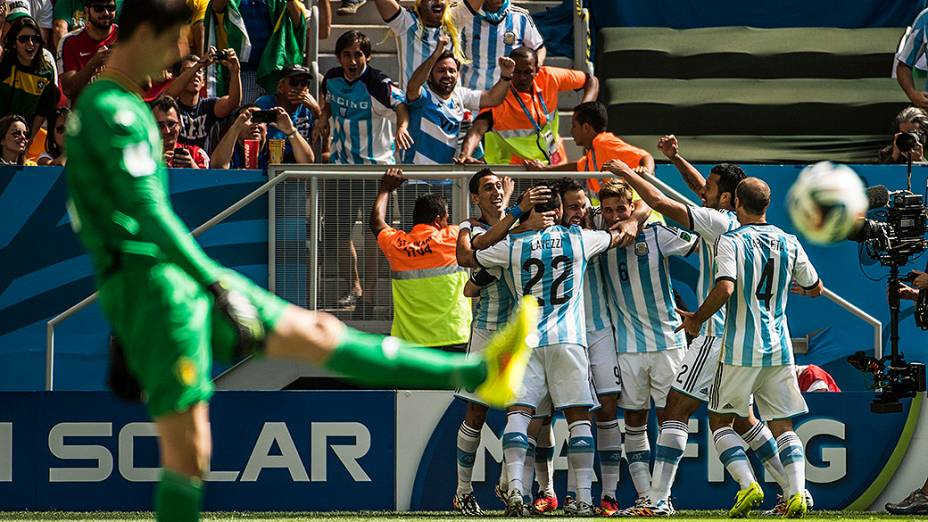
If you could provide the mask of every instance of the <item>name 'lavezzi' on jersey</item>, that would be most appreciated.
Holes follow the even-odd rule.
[[[763,367],[790,365],[795,363],[785,311],[792,280],[804,288],[813,288],[820,279],[797,238],[770,224],[749,224],[722,235],[716,247],[716,281],[727,280],[735,282],[734,292],[727,302],[721,360],[726,364],[737,366]]]
[[[582,293],[582,281],[589,259],[607,249],[612,241],[609,232],[584,230],[577,226],[553,226],[543,230],[514,234],[486,250],[477,251],[476,258],[482,267],[503,267],[506,280],[518,300],[524,295],[532,295],[536,297],[541,308],[538,325],[539,346],[566,344],[587,345]]]

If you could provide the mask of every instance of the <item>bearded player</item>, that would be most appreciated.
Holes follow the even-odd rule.
[[[203,496],[203,475],[208,468],[211,441],[207,403],[213,391],[210,374],[212,356],[228,360],[260,348],[268,355],[316,363],[369,385],[449,389],[475,389],[488,405],[505,405],[514,395],[529,355],[524,341],[536,322],[534,302],[525,302],[518,314],[478,358],[434,352],[393,338],[366,334],[348,328],[332,316],[296,308],[207,257],[171,210],[159,133],[152,114],[141,98],[142,84],[178,60],[181,28],[192,16],[184,0],[134,0],[125,4],[120,20],[120,45],[112,51],[105,74],[83,90],[66,125],[69,162],[65,173],[69,189],[68,207],[73,226],[92,258],[102,310],[120,340],[128,373],[137,380],[157,429],[163,473],[156,491],[155,507],[158,520],[185,521],[198,519]]]

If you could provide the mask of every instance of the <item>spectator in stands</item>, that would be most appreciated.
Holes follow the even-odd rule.
[[[74,101],[80,92],[103,68],[111,47],[118,41],[118,27],[115,23],[116,7],[115,0],[84,0],[89,23],[81,30],[68,33],[61,41],[59,46],[58,65],[62,90],[70,100]]]
[[[465,138],[461,153],[456,161],[460,163],[475,163],[474,152],[485,137],[486,152],[485,161],[490,164],[510,163],[519,164],[536,159],[544,165],[559,165],[567,162],[566,153],[559,135],[559,117],[558,113],[559,93],[563,91],[584,89],[583,102],[596,100],[599,90],[599,83],[595,76],[583,72],[553,67],[538,67],[536,52],[528,47],[519,47],[509,55],[515,62],[512,86],[503,103],[480,114]]]
[[[210,164],[209,157],[205,151],[196,145],[189,145],[178,142],[181,125],[178,108],[175,100],[167,95],[162,95],[151,104],[153,114],[162,137],[163,153],[166,166],[174,168],[208,169]]]
[[[482,108],[493,107],[502,103],[510,87],[515,63],[510,58],[500,57],[501,78],[490,91],[473,90],[458,85],[458,71],[459,63],[451,51],[445,50],[450,44],[450,38],[442,35],[431,56],[416,69],[407,86],[406,97],[410,113],[411,131],[413,146],[404,153],[404,163],[427,164],[449,164],[453,162],[460,134],[465,111],[478,111]]]
[[[398,0],[375,0],[380,15],[390,28],[396,40],[399,64],[399,86],[404,89],[415,71],[434,51],[440,36],[444,35],[451,41],[452,48],[445,47],[461,65],[465,60],[459,31],[454,23],[446,0],[416,0],[414,9],[403,8]]]
[[[406,181],[401,169],[390,168],[383,177],[370,216],[370,228],[389,263],[392,275],[393,315],[391,335],[425,345],[451,351],[463,352],[470,336],[470,325],[472,317],[470,302],[463,292],[468,276],[466,271],[457,265],[456,250],[458,226],[448,224],[448,209],[446,200],[440,194],[427,194],[416,199],[412,216],[413,226],[410,232],[391,228],[385,220],[390,194]]]
[[[408,132],[408,113],[405,105],[400,103],[401,94],[395,92],[391,79],[381,71],[370,66],[371,42],[367,36],[355,29],[343,34],[336,42],[336,55],[341,65],[328,71],[321,85],[322,105],[322,114],[314,130],[313,138],[327,141],[333,126],[331,163],[342,164],[395,164],[394,144],[403,151],[413,145]],[[397,114],[398,126],[395,136],[393,128],[394,109]]]
[[[250,104],[260,95],[258,85],[268,94],[275,91],[279,73],[284,66],[303,63],[310,12],[301,0],[212,0],[205,21],[206,40],[208,44],[215,42],[217,47],[234,49],[242,64],[243,101]],[[212,90],[209,95],[224,95],[228,88],[228,78],[222,68],[212,68],[209,74]],[[328,2],[319,2],[320,14],[320,38],[327,38],[331,22],[330,6]]]
[[[63,166],[67,163],[64,148],[66,121],[71,110],[65,106],[57,109],[53,117],[47,121],[49,130],[45,140],[45,151],[38,157],[37,164],[40,166]]]
[[[3,54],[0,60],[0,115],[17,114],[32,124],[33,136],[49,117],[53,115],[59,99],[59,94],[54,67],[48,60],[43,50],[43,40],[38,26],[33,18],[25,16],[15,20],[3,39]]]
[[[490,89],[499,78],[498,56],[511,56],[512,51],[523,46],[535,50],[537,67],[543,65],[546,55],[543,38],[537,29],[528,10],[512,5],[511,0],[461,0],[450,10],[456,27],[460,29],[465,54],[470,61],[462,66],[462,85],[472,89]]]
[[[893,122],[893,139],[891,143],[879,151],[878,159],[879,163],[906,163],[911,154],[913,163],[925,161],[924,148],[928,139],[928,112],[921,108],[909,106],[900,111]],[[897,139],[901,133],[915,133],[919,138],[919,142],[911,152],[901,152],[897,146]]]
[[[646,151],[627,143],[607,130],[608,126],[608,113],[606,108],[601,102],[592,101],[582,103],[574,108],[571,133],[576,145],[584,148],[584,156],[576,161],[556,166],[546,166],[537,159],[526,163],[527,167],[536,170],[547,170],[601,172],[605,163],[614,160],[620,161],[636,171],[648,173],[653,173],[655,163],[652,155]],[[587,182],[589,190],[594,194],[598,193],[601,181],[591,177]]]
[[[5,22],[3,25],[2,35],[6,34],[10,24],[14,22],[19,18],[28,16],[33,18],[40,29],[41,36],[46,47],[51,47],[52,9],[52,0],[5,0],[2,5],[5,7]]]
[[[88,9],[84,0],[55,0],[53,12],[53,38],[52,36],[53,50],[57,51],[59,47],[59,43],[67,33],[83,28],[87,23],[89,14]],[[116,17],[117,21],[122,8],[123,0],[115,0],[116,6]]]
[[[841,392],[841,391],[834,379],[827,371],[818,366],[809,364],[811,365],[796,365],[795,368],[799,385],[800,391],[804,393],[817,392]]]
[[[2,140],[0,143],[0,165],[6,165],[33,166],[37,164],[25,159],[25,153],[29,142],[30,136],[28,125],[25,119],[17,115],[8,115],[0,118],[0,136]]]
[[[254,104],[249,104],[242,107],[239,111],[234,122],[217,146],[211,156],[211,162],[214,169],[239,169],[246,168],[245,148],[245,140],[257,140],[259,149],[258,158],[258,169],[265,169],[269,161],[269,154],[267,144],[268,124],[253,121],[252,117],[254,113],[261,110]],[[313,152],[308,142],[302,137],[294,126],[288,114],[281,108],[275,108],[276,120],[270,124],[284,133],[293,150],[295,163],[312,163],[314,159]]]
[[[287,65],[282,71],[281,78],[278,82],[276,95],[266,95],[259,98],[255,103],[261,110],[269,110],[279,107],[285,110],[289,115],[294,126],[302,137],[309,143],[312,138],[312,130],[321,112],[319,105],[309,90],[309,85],[313,78],[311,71],[307,68],[300,65]],[[268,128],[268,139],[286,139],[285,133],[277,128]],[[285,149],[285,162],[289,163],[294,161],[292,146],[287,142]]]
[[[367,0],[341,0],[339,9],[337,11],[338,16],[346,16],[355,14],[361,7],[367,3]]]
[[[221,97],[211,97],[201,98],[200,93],[206,82],[205,74],[208,66],[217,60],[217,51],[212,47],[208,54],[202,58],[191,54],[179,62],[175,70],[175,79],[165,93],[176,98],[181,122],[181,128],[179,142],[189,145],[195,145],[211,153],[217,140],[213,138],[213,131],[219,122],[236,111],[241,103],[242,89],[240,75],[240,65],[234,49],[227,49],[219,62],[228,72],[230,79],[230,87],[227,94]]]

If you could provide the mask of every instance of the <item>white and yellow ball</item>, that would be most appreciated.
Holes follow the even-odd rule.
[[[807,167],[801,172],[788,193],[787,200],[789,215],[796,229],[810,242],[823,245],[843,241],[853,231],[867,211],[868,203],[864,184],[854,170],[847,166],[824,161]]]

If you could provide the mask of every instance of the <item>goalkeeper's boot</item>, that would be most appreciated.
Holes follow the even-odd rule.
[[[753,509],[762,503],[764,498],[764,494],[760,486],[757,482],[752,482],[749,487],[741,490],[737,493],[735,505],[729,510],[729,518],[745,518],[750,512]]]
[[[455,495],[452,502],[454,509],[465,516],[480,516],[483,514],[480,507],[475,498],[473,492],[461,495]]]
[[[806,498],[804,492],[800,492],[791,496],[788,500],[786,506],[786,511],[783,517],[790,518],[803,518],[808,510]]]
[[[500,408],[506,407],[514,401],[521,388],[524,375],[530,356],[532,347],[537,345],[537,330],[538,304],[533,296],[524,296],[520,306],[512,320],[490,340],[482,353],[487,371],[486,380],[474,390],[478,397],[489,406]]]

